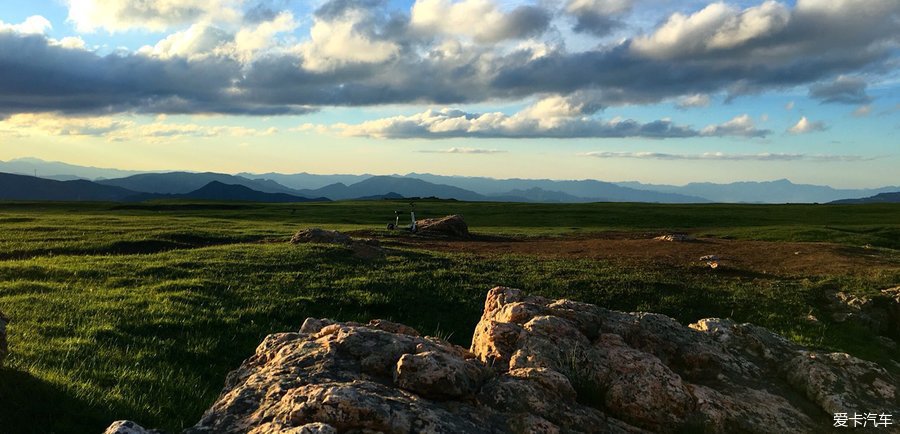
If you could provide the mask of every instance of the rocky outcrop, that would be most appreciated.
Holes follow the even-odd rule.
[[[879,294],[872,296],[856,296],[843,292],[839,292],[829,295],[829,307],[831,311],[831,318],[836,322],[849,322],[865,328],[873,333],[889,337],[900,341],[900,287],[895,287],[882,290]]]
[[[4,366],[3,365],[4,359],[7,357],[8,353],[7,334],[6,327],[10,320],[0,310],[0,367]]]
[[[833,413],[876,412],[900,415],[897,379],[877,365],[840,353],[819,353],[797,345],[760,327],[721,319],[705,319],[686,327],[663,315],[647,313],[621,313],[589,304],[528,296],[518,290],[500,287],[490,290],[469,350],[432,337],[424,337],[405,325],[379,320],[364,324],[308,318],[299,331],[267,336],[250,358],[228,376],[221,396],[188,433],[426,433],[731,432],[782,433],[821,432],[832,428]],[[898,432],[896,424],[879,432]]]
[[[468,226],[461,215],[452,215],[441,218],[416,220],[417,232],[420,235],[449,238],[465,239],[470,237]]]
[[[321,228],[312,228],[299,231],[289,240],[293,244],[315,243],[322,244],[334,244],[343,246],[352,251],[355,257],[369,260],[382,258],[386,255],[386,251],[382,248],[377,240],[373,239],[360,240],[351,238],[351,237],[338,231],[319,229]]]

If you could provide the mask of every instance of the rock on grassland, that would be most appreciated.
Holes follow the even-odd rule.
[[[354,239],[349,236],[338,231],[315,228],[311,228],[298,231],[289,241],[293,244],[317,243],[318,244],[334,244],[343,246],[351,251],[355,257],[362,259],[371,260],[383,258],[386,254],[385,250],[381,247],[379,242],[374,239],[368,239],[364,240]]]
[[[469,350],[419,333],[404,325],[378,320],[365,324],[309,318],[299,331],[269,335],[240,367],[228,375],[222,395],[187,433],[446,433],[711,432],[788,433],[821,432],[832,428],[834,412],[879,412],[900,415],[897,379],[877,365],[845,354],[814,352],[758,326],[708,318],[686,327],[666,316],[649,313],[622,313],[583,303],[529,296],[516,289],[498,287],[490,290]],[[879,432],[898,432],[896,424]]]
[[[417,220],[416,224],[417,228],[417,233],[421,235],[461,239],[465,239],[470,237],[468,226],[461,215],[451,215],[440,218]]]

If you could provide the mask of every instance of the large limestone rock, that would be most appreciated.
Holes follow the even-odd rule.
[[[2,313],[4,312],[0,311],[0,367],[2,367],[4,360],[8,354],[7,334],[6,330],[6,326],[10,320]]]
[[[250,358],[228,376],[221,396],[188,433],[482,433],[707,432],[792,433],[830,431],[834,412],[879,412],[900,415],[897,379],[877,365],[840,353],[822,353],[808,350],[762,328],[720,319],[706,319],[685,327],[670,318],[651,313],[622,313],[583,303],[528,296],[515,289],[499,287],[490,290],[469,350],[420,334],[407,326],[377,319],[365,325],[309,318],[298,331],[267,336]],[[898,432],[896,424],[878,432]]]

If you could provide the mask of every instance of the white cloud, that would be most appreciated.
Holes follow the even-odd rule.
[[[243,0],[66,0],[69,8],[68,20],[73,23],[79,32],[92,32],[98,29],[102,29],[113,32],[139,28],[154,31],[162,31],[174,26],[205,21],[237,21],[240,17],[239,7]]]
[[[501,11],[496,3],[490,0],[463,0],[455,2],[451,0],[416,0],[411,9],[410,25],[417,32],[425,35],[438,34],[469,37],[476,41],[490,43],[510,39],[518,39],[543,32],[549,22],[550,16],[540,8],[523,6],[508,12]]]
[[[857,108],[853,111],[853,116],[858,117],[865,117],[871,114],[872,108],[873,107],[869,104],[865,104],[867,105],[862,105]]]
[[[276,35],[294,30],[297,26],[292,13],[287,11],[279,13],[274,19],[268,21],[263,21],[254,27],[248,28],[244,28],[238,31],[234,38],[233,48],[237,58],[244,62],[248,62],[255,58],[257,54],[263,52],[274,44],[274,39]]]
[[[310,33],[310,40],[297,46],[297,51],[302,55],[304,68],[316,71],[324,71],[334,69],[347,64],[362,63],[379,63],[384,62],[398,55],[400,48],[397,44],[391,41],[377,40],[356,30],[356,26],[367,19],[363,11],[353,10],[334,20],[328,20],[316,19]]]
[[[437,150],[422,150],[417,152],[424,153],[454,154],[490,154],[505,153],[508,151],[493,149],[485,149],[465,147],[450,147],[452,148]]]
[[[589,115],[597,111],[590,92],[564,96],[548,96],[514,114],[510,115],[501,112],[481,113],[472,113],[450,108],[431,110],[407,116],[397,116],[368,121],[358,124],[337,124],[331,127],[343,135],[380,138],[429,138],[433,139],[457,137],[504,138],[612,138],[633,137],[666,138],[715,136],[764,137],[771,131],[757,129],[749,115],[742,115],[720,125],[710,125],[700,131],[684,126],[680,126],[667,119],[663,119],[645,123],[617,118],[602,120]]]
[[[748,8],[742,11],[736,7],[722,3],[712,3],[696,13],[689,15],[675,13],[653,33],[635,38],[632,45],[634,50],[646,56],[663,59],[721,49],[730,49],[771,34],[786,27],[790,18],[790,12],[783,4],[773,1],[767,1],[760,5]]]
[[[769,134],[771,131],[758,129],[755,125],[752,118],[747,114],[743,114],[733,118],[725,123],[717,125],[709,125],[701,130],[701,134],[705,136],[730,136],[753,137],[763,137]]]
[[[7,24],[0,20],[0,32],[10,32],[28,35],[43,35],[53,28],[49,20],[39,15],[34,15],[26,18],[26,20],[19,24]]]
[[[191,25],[188,29],[170,34],[153,46],[145,46],[140,49],[140,53],[166,59],[174,57],[195,58],[216,54],[216,50],[226,43],[233,40],[233,34],[207,23],[203,22]]]
[[[678,99],[676,103],[676,106],[681,109],[693,108],[702,107],[707,107],[710,103],[710,99],[708,95],[704,94],[694,94],[690,95],[684,96]]]
[[[811,121],[804,115],[797,123],[788,129],[788,132],[792,134],[802,134],[820,131],[824,131],[827,127],[823,122],[817,121]]]
[[[63,116],[51,113],[42,114],[16,114],[0,121],[0,136],[28,137],[33,136],[86,136],[101,137],[111,141],[137,141],[157,143],[187,138],[243,137],[272,135],[278,132],[276,128],[259,129],[235,126],[204,125],[188,123],[167,123],[165,117],[158,118],[152,123],[138,123],[134,119],[106,116],[80,117]]]
[[[59,40],[49,39],[50,45],[58,46],[69,49],[79,49],[83,50],[86,49],[86,42],[82,38],[77,36],[73,37],[69,36],[70,37],[65,37]]]
[[[611,159],[627,158],[632,159],[679,160],[703,160],[726,161],[799,161],[822,162],[850,162],[870,160],[870,158],[854,155],[832,155],[810,154],[768,153],[746,154],[734,154],[719,152],[710,152],[698,154],[677,154],[653,152],[603,152],[590,152],[579,155],[589,157]]]

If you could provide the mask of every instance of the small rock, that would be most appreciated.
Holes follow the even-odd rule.
[[[660,236],[655,237],[654,240],[674,242],[684,242],[696,240],[691,236],[686,234],[680,233],[676,233],[674,234],[668,234]]]
[[[160,432],[156,430],[149,430],[142,427],[135,422],[124,420],[120,420],[112,423],[104,432],[104,434],[159,434]]]
[[[294,244],[305,243],[319,243],[342,244],[348,244],[351,242],[351,238],[347,235],[337,231],[320,229],[321,228],[309,228],[298,232],[291,238],[290,242]]]

